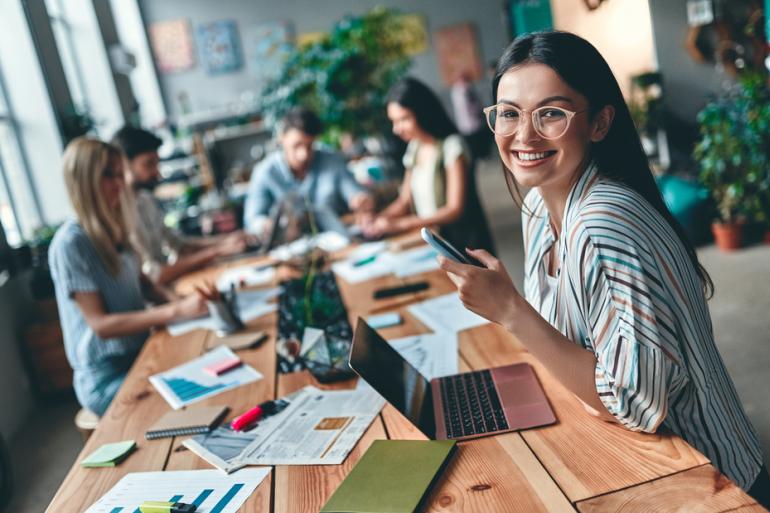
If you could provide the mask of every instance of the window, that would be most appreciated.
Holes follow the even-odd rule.
[[[93,122],[96,134],[104,139],[108,139],[123,125],[124,120],[104,43],[91,0],[45,0],[45,5],[72,100],[71,112],[64,114],[86,116]]]
[[[0,222],[4,230],[7,243],[11,246],[17,246],[23,241],[25,233],[28,236],[39,222],[38,212],[30,185],[14,122],[9,110],[3,83],[0,76]]]

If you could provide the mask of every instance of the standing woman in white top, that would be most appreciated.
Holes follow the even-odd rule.
[[[706,299],[714,290],[709,276],[700,265],[695,252],[662,200],[617,82],[605,60],[591,44],[572,33],[544,32],[519,36],[501,57],[493,84],[494,105],[485,109],[512,190],[521,185],[531,188],[522,208],[525,255],[525,283],[523,295],[516,289],[501,262],[482,250],[469,253],[486,265],[486,269],[439,259],[458,289],[465,307],[506,328],[595,416],[634,431],[653,432],[663,428],[676,434],[707,456],[716,467],[766,506],[770,505],[770,484],[761,448],[716,346]]]
[[[371,237],[383,236],[430,226],[437,227],[442,236],[458,247],[482,248],[494,253],[494,247],[486,219],[477,193],[470,155],[460,134],[437,97],[426,85],[412,78],[405,78],[393,87],[387,96],[387,114],[393,125],[393,132],[409,144],[404,156],[405,175],[398,198],[388,206],[375,218],[363,226],[364,233]]]

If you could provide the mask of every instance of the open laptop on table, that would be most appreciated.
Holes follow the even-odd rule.
[[[353,338],[349,360],[350,367],[430,439],[452,439],[461,440],[555,423],[555,416],[531,367],[526,363],[522,363],[442,377],[427,380],[360,317]]]

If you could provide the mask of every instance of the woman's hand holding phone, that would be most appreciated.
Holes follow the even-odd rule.
[[[448,276],[457,287],[460,299],[466,308],[487,319],[508,328],[512,323],[518,301],[524,300],[513,283],[502,262],[484,250],[476,250],[466,249],[467,253],[486,267],[481,267],[457,262],[443,256],[438,257],[440,268],[448,273]]]

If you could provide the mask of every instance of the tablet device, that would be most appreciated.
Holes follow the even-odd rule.
[[[421,230],[421,235],[424,240],[443,256],[457,262],[468,265],[473,265],[479,267],[485,267],[481,263],[457,249],[442,237],[427,228],[423,227]]]

